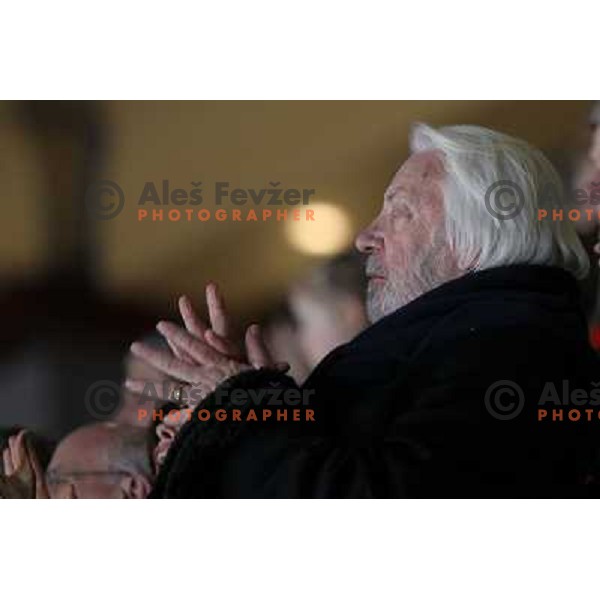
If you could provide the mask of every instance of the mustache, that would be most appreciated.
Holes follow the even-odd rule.
[[[369,256],[366,261],[365,266],[365,271],[367,276],[378,276],[385,277],[385,270],[378,260],[374,256]]]

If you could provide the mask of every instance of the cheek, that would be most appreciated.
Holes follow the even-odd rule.
[[[407,268],[418,254],[423,245],[428,243],[430,237],[430,233],[421,220],[414,220],[406,222],[397,221],[392,223],[385,241],[385,249],[386,261],[390,267],[397,266]]]

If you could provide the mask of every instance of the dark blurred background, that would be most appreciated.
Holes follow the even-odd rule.
[[[510,101],[297,102],[125,102],[0,102],[0,193],[2,201],[0,228],[0,260],[2,335],[0,370],[0,426],[24,425],[54,439],[92,418],[82,399],[94,381],[120,381],[123,358],[130,342],[152,330],[158,318],[174,316],[176,295],[188,292],[202,306],[203,288],[208,279],[218,281],[238,323],[259,319],[281,300],[290,284],[314,264],[348,245],[356,232],[376,215],[389,177],[408,154],[407,138],[411,122],[424,121],[434,125],[465,123],[485,125],[523,138],[547,151],[568,181],[570,168],[583,142],[590,102]],[[279,181],[282,188],[315,188],[312,204],[327,203],[341,211],[315,229],[295,231],[278,222],[197,222],[138,222],[136,202],[146,181],[158,186],[167,178],[171,188],[191,189],[191,182],[203,181],[204,208],[215,209],[212,190],[216,181],[229,181],[230,187],[262,188]],[[84,200],[89,185],[104,178],[118,183],[127,198],[123,211],[111,220],[97,220],[88,213]]]

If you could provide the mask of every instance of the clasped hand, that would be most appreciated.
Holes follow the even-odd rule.
[[[221,294],[216,284],[210,282],[205,289],[211,327],[206,326],[198,316],[188,298],[183,295],[179,300],[179,309],[186,328],[165,320],[157,323],[157,329],[167,342],[171,351],[154,348],[147,344],[136,342],[131,346],[131,352],[164,375],[164,379],[160,381],[137,380],[129,379],[124,383],[130,391],[143,396],[151,389],[153,398],[168,401],[174,401],[174,391],[179,389],[180,403],[189,406],[194,407],[230,377],[250,369],[272,368],[284,371],[290,367],[286,364],[274,362],[264,342],[259,326],[255,324],[247,328],[244,341],[245,355],[231,338],[231,325]]]

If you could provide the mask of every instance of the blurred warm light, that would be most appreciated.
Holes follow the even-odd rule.
[[[350,244],[352,236],[352,229],[349,217],[346,211],[340,207],[329,203],[311,203],[311,205],[301,208],[301,220],[289,220],[285,222],[286,234],[291,245],[303,253],[319,255],[331,255],[343,250]],[[307,210],[313,211],[314,220],[307,220],[305,216]]]

